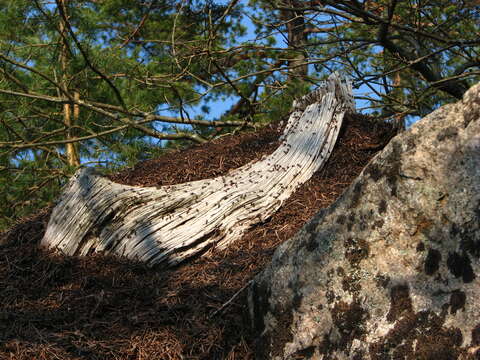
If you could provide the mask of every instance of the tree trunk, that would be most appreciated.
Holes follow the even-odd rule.
[[[61,40],[60,62],[62,73],[61,85],[64,91],[68,92],[68,49],[66,25],[63,19],[61,17],[59,26],[62,39]],[[72,120],[72,107],[70,103],[65,103],[63,106],[63,115],[65,127],[67,128],[67,140],[75,137],[73,133],[73,127],[78,117],[78,105],[74,105],[74,115]],[[80,161],[78,153],[78,147],[76,143],[66,143],[66,152],[68,163],[71,166],[76,167],[80,165]],[[65,14],[67,15],[66,6],[66,0],[59,0],[58,4],[62,7]],[[75,93],[76,98],[79,93]]]
[[[402,106],[404,103],[404,98],[403,89],[400,88],[401,84],[401,77],[400,72],[396,72],[394,76],[393,87],[394,87],[394,91],[398,94],[398,98],[397,99]],[[397,131],[397,132],[401,132],[405,130],[405,113],[402,113],[394,115],[394,126]]]
[[[291,52],[291,58],[288,63],[289,68],[288,73],[289,80],[304,80],[308,75],[308,66],[306,63],[308,56],[305,49],[307,38],[305,19],[303,12],[296,10],[281,10],[281,18],[286,24],[288,39],[288,47]],[[296,0],[289,0],[285,4],[293,9],[300,8],[304,5]]]
[[[114,183],[89,168],[80,169],[67,185],[59,202],[53,212],[42,242],[43,246],[55,249],[69,255],[86,255],[93,252],[103,252],[138,260],[151,264],[174,265],[213,246],[224,247],[242,235],[249,227],[270,217],[292,193],[326,162],[332,150],[339,132],[345,112],[355,108],[351,94],[351,85],[342,83],[334,73],[322,87],[294,103],[292,113],[287,123],[278,148],[271,154],[254,163],[248,164],[220,177],[158,188],[129,186]]]

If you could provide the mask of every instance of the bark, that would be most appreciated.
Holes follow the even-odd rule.
[[[61,17],[59,27],[62,39],[61,44],[62,42],[60,53],[60,62],[62,73],[61,85],[64,91],[67,92],[68,82],[68,65],[69,59],[66,26],[64,19]],[[74,105],[74,115],[72,120],[72,104],[68,103],[63,103],[63,113],[64,123],[67,129],[67,140],[76,137],[73,133],[73,128],[78,117],[78,105]],[[66,152],[68,163],[71,166],[76,167],[80,165],[80,159],[78,153],[78,148],[77,144],[73,142],[66,143]],[[62,7],[64,12],[66,13],[66,0],[59,0],[58,4]],[[76,97],[75,100],[79,100]]]
[[[308,65],[306,64],[308,55],[305,49],[308,33],[306,30],[306,25],[303,11],[293,10],[281,10],[281,18],[286,24],[288,40],[288,47],[292,54],[292,59],[288,61],[288,66],[289,68],[288,72],[290,80],[304,80],[308,75]],[[287,5],[293,9],[297,9],[302,7],[297,1],[289,0]]]
[[[292,193],[326,162],[332,150],[339,132],[345,112],[353,110],[354,106],[350,84],[341,82],[337,75],[333,74],[322,87],[294,103],[293,111],[287,123],[278,148],[271,154],[254,163],[248,164],[224,176],[171,186],[152,188],[120,185],[112,182],[96,173],[94,169],[80,169],[67,185],[58,204],[54,209],[41,245],[70,255],[86,255],[93,252],[102,252],[139,260],[151,265],[174,265],[213,246],[224,247],[242,235],[249,227],[270,217]]]

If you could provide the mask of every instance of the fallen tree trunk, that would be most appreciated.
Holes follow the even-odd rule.
[[[109,180],[90,168],[80,169],[67,184],[59,201],[53,211],[41,246],[55,249],[67,255],[86,255],[93,252],[102,252],[145,262],[149,265],[159,264],[172,266],[213,246],[223,247],[241,236],[249,227],[270,217],[292,193],[326,162],[334,146],[346,111],[353,111],[354,107],[350,83],[342,83],[337,74],[332,74],[323,86],[294,103],[292,113],[287,123],[278,148],[270,155],[257,162],[248,164],[220,177],[158,188],[120,185]]]

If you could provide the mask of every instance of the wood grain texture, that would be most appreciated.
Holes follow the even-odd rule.
[[[121,185],[108,180],[89,167],[81,169],[72,177],[53,211],[41,245],[68,255],[85,255],[95,252],[102,252],[145,262],[150,265],[172,266],[213,246],[224,247],[241,236],[251,226],[270,217],[299,186],[308,180],[327,160],[335,144],[345,112],[355,110],[350,84],[341,81],[337,74],[332,74],[321,87],[293,104],[293,110],[286,125],[278,147],[273,153],[257,161],[238,168],[224,176],[158,188]]]

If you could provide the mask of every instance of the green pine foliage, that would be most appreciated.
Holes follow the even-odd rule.
[[[108,172],[163,154],[168,141],[157,139],[140,130],[82,105],[72,128],[68,129],[64,121],[63,104],[50,101],[48,97],[62,98],[66,96],[61,87],[72,96],[76,91],[82,101],[111,105],[102,109],[135,122],[144,119],[131,114],[138,112],[163,115],[168,110],[167,115],[178,113],[180,108],[199,104],[205,83],[215,83],[219,77],[218,72],[204,70],[212,66],[211,55],[201,49],[209,48],[211,52],[222,51],[235,36],[243,31],[239,18],[229,15],[229,22],[215,23],[227,10],[224,5],[164,0],[153,2],[112,0],[98,1],[65,0],[65,11],[73,34],[60,32],[62,18],[58,7],[59,1],[3,0],[0,6],[0,89],[26,95],[20,96],[0,92],[0,201],[5,204],[0,211],[0,229],[5,228],[14,220],[46,205],[58,194],[59,187],[77,169],[68,165],[66,145],[61,142],[71,137],[91,137],[76,144],[83,166],[102,166]],[[163,134],[176,134],[176,128],[157,121],[141,123],[144,129]],[[66,69],[61,65],[62,35],[67,41]],[[232,94],[232,89],[211,90],[211,97]],[[182,132],[197,131],[190,126],[180,126]],[[44,144],[18,148],[14,145],[31,144]],[[209,33],[213,23],[215,34]],[[29,94],[40,95],[32,99]],[[117,108],[128,112],[119,113]],[[94,135],[107,132],[101,136]]]

